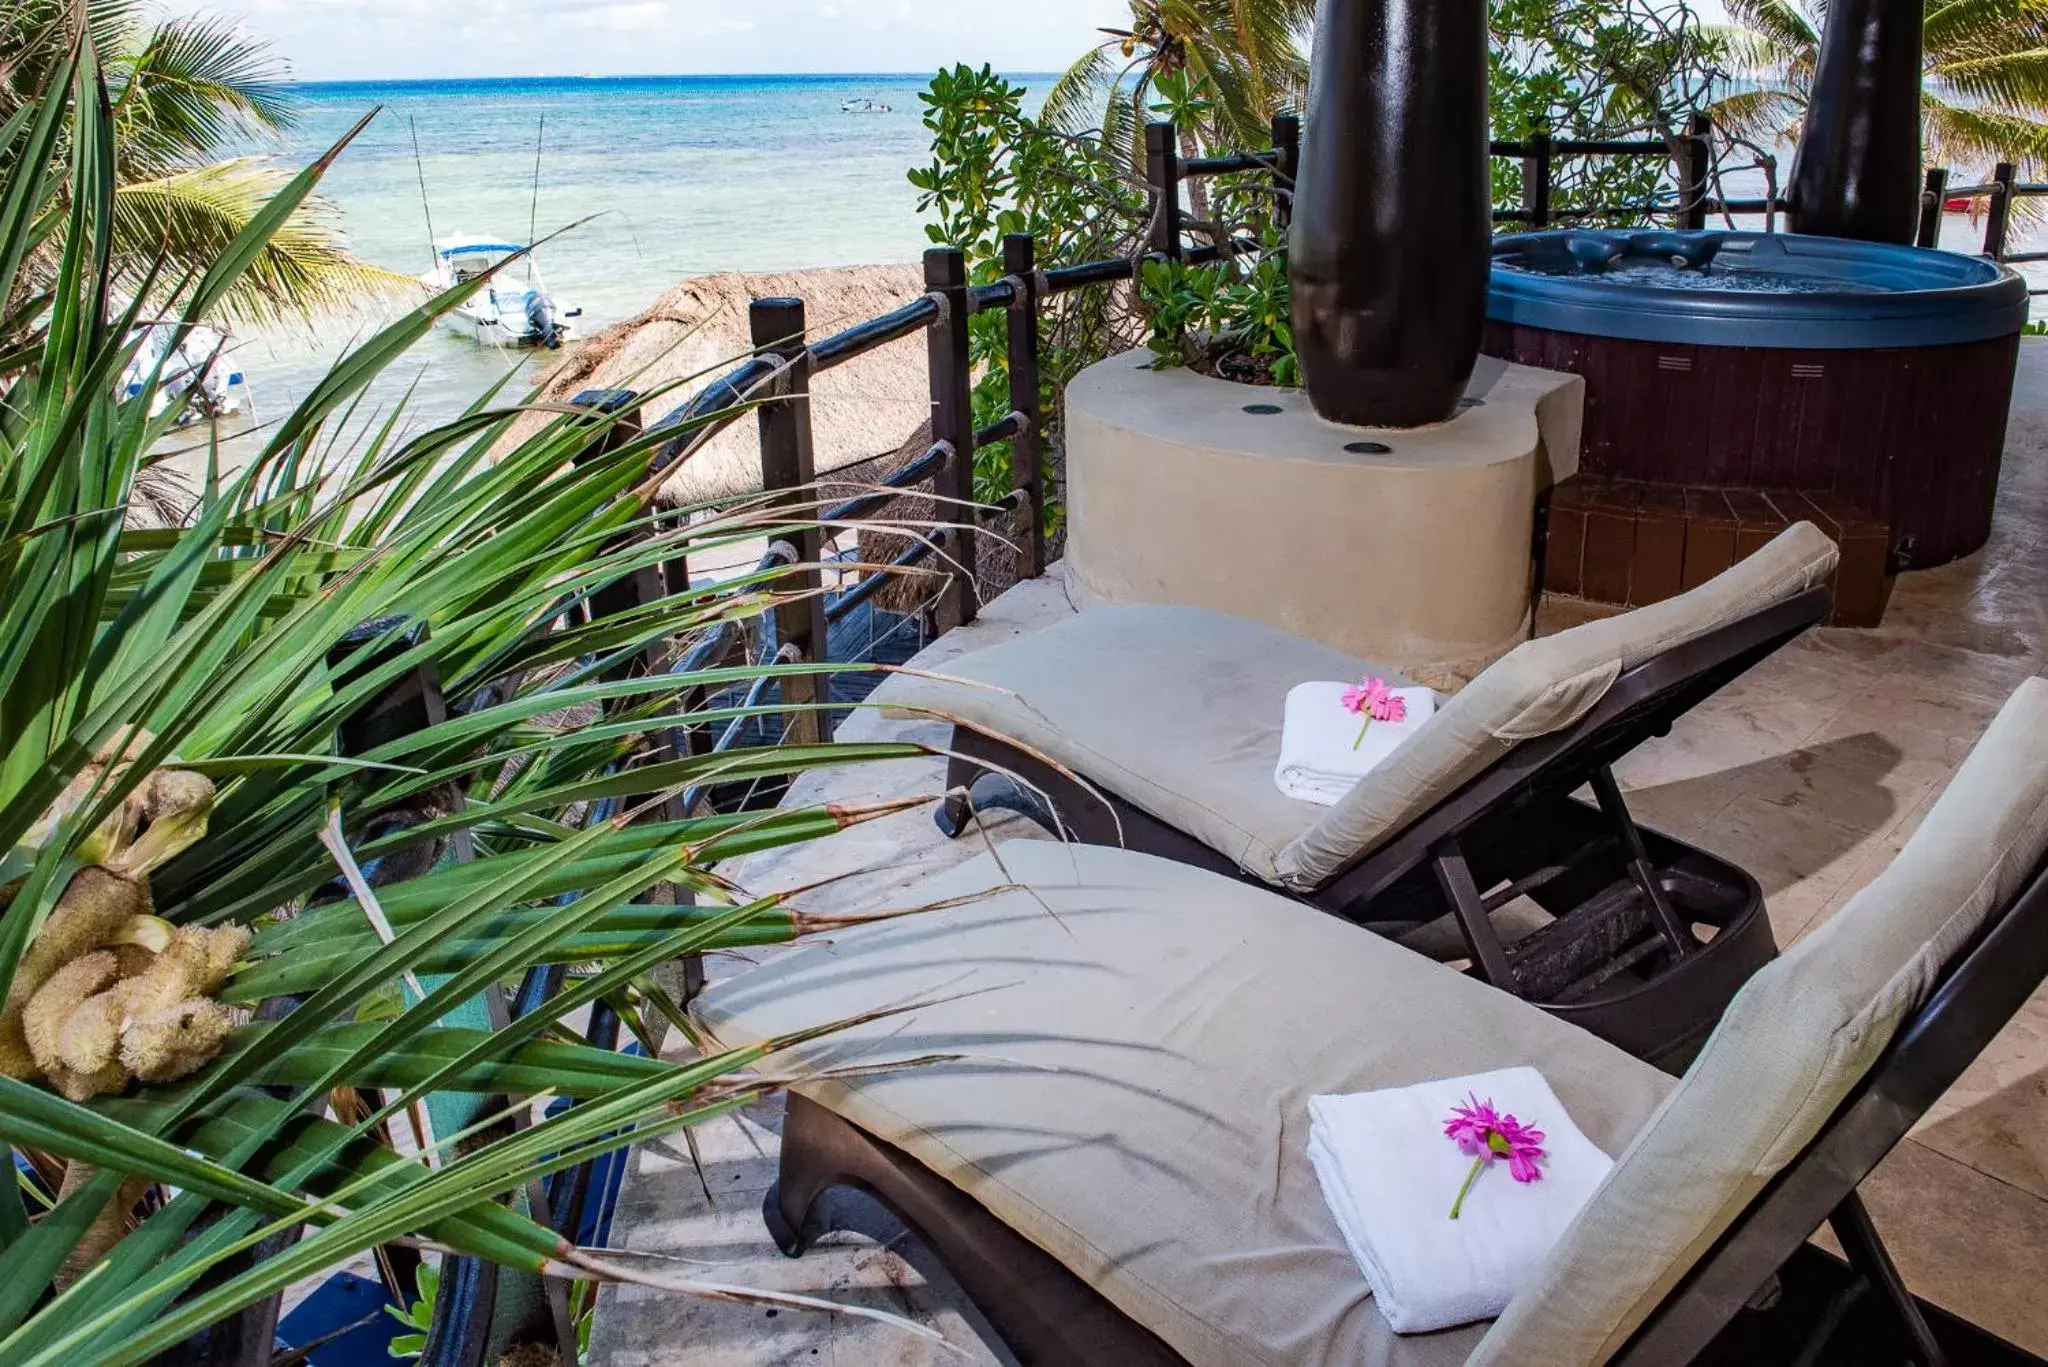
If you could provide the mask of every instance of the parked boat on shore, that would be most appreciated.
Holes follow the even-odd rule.
[[[149,400],[149,414],[154,419],[176,403],[182,405],[178,423],[233,416],[248,407],[248,388],[245,373],[227,355],[228,340],[222,333],[203,327],[193,327],[173,349],[178,327],[170,323],[152,323],[136,329],[129,339],[140,344],[120,377],[118,392],[123,399],[140,398],[154,371],[158,380]]]
[[[581,307],[554,298],[548,291],[536,260],[530,253],[498,273],[483,289],[443,317],[445,324],[478,340],[500,345],[557,347],[574,336],[575,322],[582,314]],[[455,235],[435,241],[435,266],[419,278],[431,288],[441,292],[481,276],[525,247],[491,235]]]

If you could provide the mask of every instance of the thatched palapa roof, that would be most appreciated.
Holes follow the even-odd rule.
[[[640,316],[606,329],[585,342],[550,375],[536,397],[564,403],[580,391],[602,387],[649,388],[698,375],[650,407],[644,418],[651,424],[744,358],[749,350],[747,308],[753,298],[791,295],[805,300],[807,324],[812,341],[896,308],[925,293],[921,270],[914,264],[759,273],[727,273],[685,279]],[[919,332],[813,377],[811,406],[815,466],[820,476],[898,449],[926,420],[930,411],[925,338]],[[745,494],[761,488],[757,422],[748,414],[692,452],[662,489],[665,502],[680,503]]]

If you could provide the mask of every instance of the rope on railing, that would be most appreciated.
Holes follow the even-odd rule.
[[[1028,279],[1015,275],[1005,275],[997,284],[1008,288],[1010,292],[1005,305],[1012,309],[1029,306],[1037,297],[1051,292],[1048,276],[1043,269],[1031,271]]]
[[[977,450],[985,448],[995,443],[1007,440],[1029,430],[1028,418],[1022,413],[1014,410],[1002,418],[976,431],[974,435],[974,444]]]

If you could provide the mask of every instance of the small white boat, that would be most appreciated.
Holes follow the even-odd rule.
[[[869,97],[855,97],[842,100],[840,107],[842,113],[884,113],[891,112],[891,108],[888,104]]]
[[[149,399],[149,414],[154,419],[176,403],[181,406],[176,420],[180,425],[202,419],[213,419],[240,414],[246,406],[248,387],[245,375],[227,354],[227,339],[215,330],[195,326],[175,349],[169,349],[178,329],[171,323],[151,323],[133,330],[128,340],[139,345],[119,380],[118,393],[123,400],[139,399],[153,371],[157,373],[157,384]]]
[[[442,318],[447,325],[472,335],[476,341],[504,345],[557,347],[573,337],[581,308],[554,298],[547,289],[531,253],[493,277],[485,287]],[[436,267],[418,277],[429,287],[440,292],[480,276],[524,247],[490,236],[458,235],[435,242]]]

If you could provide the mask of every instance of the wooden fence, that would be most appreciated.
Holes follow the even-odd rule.
[[[2016,252],[2009,249],[2009,232],[2013,205],[2022,198],[2048,196],[2048,183],[2020,182],[2016,165],[2010,162],[1997,163],[1990,181],[1981,184],[1951,187],[1948,168],[1932,168],[1926,171],[1916,243],[1928,248],[1938,244],[1941,218],[1948,204],[1958,201],[1985,200],[1983,255],[1994,261],[2006,264],[2048,261],[2048,250]]]

